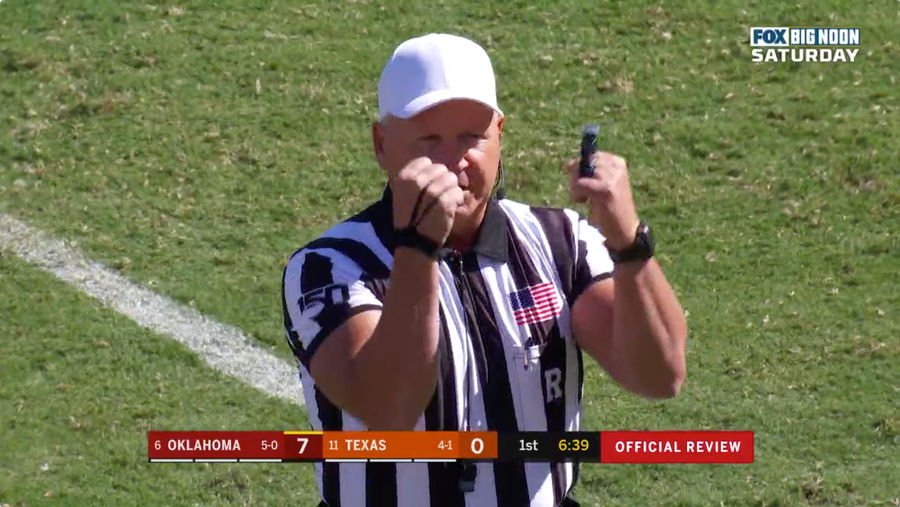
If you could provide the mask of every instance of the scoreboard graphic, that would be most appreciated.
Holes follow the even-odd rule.
[[[366,432],[248,431],[148,431],[148,457],[150,462],[274,462],[431,462],[474,461],[541,461],[548,462],[571,461],[606,463],[752,463],[754,458],[754,433],[750,431],[606,431],[584,432],[411,432],[400,431]]]

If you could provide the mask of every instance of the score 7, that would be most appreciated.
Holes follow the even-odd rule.
[[[300,445],[298,454],[302,455],[303,454],[305,450],[309,440],[308,437],[297,437],[297,440]]]
[[[284,452],[282,456],[284,460],[295,461],[314,461],[322,458],[322,434],[317,432],[297,432],[284,432]]]

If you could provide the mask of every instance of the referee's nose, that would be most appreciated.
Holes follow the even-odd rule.
[[[468,186],[468,180],[466,172],[472,165],[469,155],[469,150],[468,146],[460,146],[454,143],[441,142],[432,152],[429,156],[433,162],[445,165],[451,171],[458,175],[460,187],[465,188]]]

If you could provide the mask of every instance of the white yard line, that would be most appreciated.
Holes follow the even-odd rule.
[[[226,374],[237,378],[267,394],[301,405],[304,401],[296,367],[256,345],[237,328],[220,323],[190,308],[131,281],[99,263],[89,260],[77,249],[32,227],[12,216],[0,212],[0,249],[11,251],[24,260],[52,274],[98,300],[103,304],[130,318],[143,327],[176,340],[195,352],[210,366]]]

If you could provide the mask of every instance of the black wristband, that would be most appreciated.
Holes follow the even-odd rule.
[[[438,257],[437,253],[440,247],[438,243],[421,234],[412,225],[404,228],[396,230],[396,246],[413,248],[423,253],[427,256],[434,259]]]
[[[607,245],[608,252],[611,259],[615,264],[619,264],[636,260],[645,261],[651,258],[654,254],[656,241],[650,230],[649,226],[645,222],[641,221],[637,227],[635,241],[628,247],[622,250],[614,250]]]

